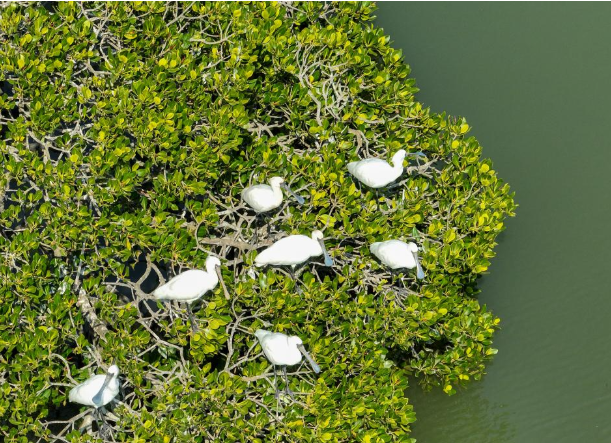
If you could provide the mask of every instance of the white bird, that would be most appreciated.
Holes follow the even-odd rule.
[[[255,258],[255,266],[273,265],[276,266],[286,265],[291,266],[291,273],[293,273],[296,265],[302,264],[312,257],[324,255],[325,263],[326,266],[333,266],[333,261],[325,247],[323,239],[323,233],[318,230],[314,230],[310,238],[304,235],[292,235],[279,240],[263,251]]]
[[[408,243],[398,240],[389,240],[382,242],[376,242],[370,245],[370,251],[384,264],[393,270],[405,268],[410,269],[417,268],[417,279],[423,279],[425,275],[419,261],[418,252],[418,248],[416,244],[412,242]]]
[[[191,309],[191,304],[201,298],[205,293],[214,289],[220,281],[225,295],[226,300],[230,298],[223,281],[220,268],[221,262],[217,257],[209,256],[205,261],[206,270],[188,270],[174,277],[166,283],[158,288],[153,292],[153,296],[159,300],[164,300],[177,301],[187,303],[187,309],[192,325],[194,331],[198,330],[195,319]]]
[[[321,370],[319,366],[304,348],[302,340],[296,336],[291,336],[281,333],[276,333],[261,329],[259,329],[254,333],[260,343],[263,351],[268,360],[272,363],[274,372],[274,383],[276,391],[276,397],[280,396],[277,384],[276,366],[282,366],[285,379],[285,392],[293,398],[293,393],[289,388],[289,384],[286,370],[287,366],[295,365],[301,362],[303,354],[315,373],[319,373]]]
[[[392,159],[392,166],[386,161],[376,158],[370,158],[354,162],[350,162],[347,166],[349,172],[362,183],[374,189],[381,188],[389,184],[399,178],[403,172],[403,162],[407,154],[405,150],[401,149],[395,153]]]
[[[113,400],[119,394],[120,384],[118,380],[119,369],[116,365],[112,365],[108,369],[107,373],[95,375],[70,390],[69,395],[69,401],[97,408],[104,406]]]
[[[105,439],[109,427],[105,419],[100,410],[104,406],[112,401],[118,394],[120,390],[120,383],[118,379],[119,369],[116,365],[111,365],[108,369],[106,374],[101,374],[95,375],[70,390],[68,399],[72,402],[94,407],[97,418],[104,424],[99,427],[101,436]]]
[[[269,179],[269,185],[263,184],[254,185],[246,188],[241,192],[242,199],[253,209],[259,214],[270,211],[280,206],[283,200],[283,196],[281,188],[283,188],[295,198],[299,204],[304,204],[304,199],[293,192],[282,177],[273,177]]]

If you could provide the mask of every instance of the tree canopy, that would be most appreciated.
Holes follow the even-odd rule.
[[[375,6],[370,3],[59,2],[54,4],[3,3],[0,12],[0,163],[0,434],[5,442],[97,440],[96,428],[81,434],[77,428],[90,411],[68,402],[69,388],[115,363],[121,369],[124,393],[110,409],[114,440],[135,442],[230,441],[255,442],[409,442],[414,413],[405,392],[409,374],[452,395],[458,385],[482,376],[485,362],[496,352],[491,341],[500,321],[477,301],[477,280],[489,267],[496,239],[515,207],[510,187],[499,179],[464,119],[433,113],[414,98],[417,89],[401,53],[371,21]],[[202,268],[209,254],[220,258],[229,301],[219,287],[194,308],[201,330],[194,334],[183,306],[154,302],[151,291],[182,270]],[[306,364],[289,369],[295,399],[274,397],[272,370],[253,334],[258,327],[299,336],[323,370],[315,375]],[[322,229],[335,266],[326,268],[318,258],[301,268],[296,282],[282,268],[253,268],[255,255],[281,236],[307,234]],[[280,175],[307,201],[300,207],[288,198],[271,218],[269,233],[240,199],[242,188]],[[345,168],[348,162],[369,157],[390,158],[400,148],[420,155],[407,157],[406,171],[395,185],[377,192],[358,185]],[[418,243],[426,278],[418,281],[411,272],[396,280],[369,252],[370,243],[393,238]]]

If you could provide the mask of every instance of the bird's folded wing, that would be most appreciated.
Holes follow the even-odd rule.
[[[277,358],[286,352],[287,347],[288,349],[287,335],[277,333],[273,333],[266,336],[262,344],[262,348],[264,352],[268,358],[273,357]]]
[[[255,201],[266,196],[270,193],[271,189],[266,185],[255,185],[248,188],[243,191],[242,194],[243,199],[247,201]]]
[[[106,374],[99,374],[90,378],[84,382],[78,385],[71,390],[69,394],[69,401],[75,401],[81,403],[85,402],[86,403],[91,402],[91,399],[98,393],[102,386],[105,378],[106,378]]]
[[[198,270],[189,270],[173,278],[164,285],[155,291],[155,295],[158,297],[162,297],[170,295],[178,295],[185,298],[193,297],[199,294],[201,292],[200,283],[205,280],[204,271]]]
[[[361,174],[365,173],[372,176],[383,176],[388,173],[392,169],[390,165],[386,162],[382,160],[378,159],[366,159],[358,163],[354,169],[356,174]]]

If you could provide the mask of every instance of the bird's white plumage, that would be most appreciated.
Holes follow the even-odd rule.
[[[298,204],[303,204],[305,199],[293,192],[283,178],[279,177],[272,177],[269,181],[269,185],[261,184],[248,187],[242,191],[242,199],[252,208],[258,213],[262,213],[270,211],[280,206],[283,200],[282,187],[297,200]]]
[[[255,334],[260,342],[264,354],[273,365],[282,366],[291,366],[299,363],[302,359],[302,355],[296,344],[300,344],[303,342],[297,337],[291,337],[282,333],[276,333],[264,330],[257,330]]]
[[[371,244],[370,251],[385,265],[392,269],[404,269],[402,268],[412,269],[416,267],[418,272],[418,278],[424,278],[424,274],[418,260],[418,248],[416,244],[412,242],[408,243],[398,240],[390,240],[382,242],[378,242]]]
[[[255,185],[244,189],[242,192],[242,199],[252,208],[259,213],[267,212],[280,206],[283,200],[283,194],[281,188],[281,186],[284,181],[281,177],[272,177],[269,181],[270,185],[262,184]]]
[[[281,333],[276,333],[262,329],[258,329],[255,334],[261,345],[263,351],[265,355],[272,364],[276,366],[291,366],[300,363],[303,355],[310,365],[315,373],[319,373],[321,370],[318,364],[312,358],[303,346],[302,340],[296,336],[291,336]]]
[[[209,257],[206,261],[206,271],[200,270],[188,270],[174,277],[166,283],[158,288],[153,293],[154,297],[160,300],[173,300],[182,302],[191,303],[197,300],[207,292],[214,289],[220,281],[216,272],[216,266],[220,266],[220,260],[215,257]]]
[[[118,379],[119,369],[114,365],[109,368],[109,372],[112,376],[103,391],[99,402],[95,404],[94,398],[100,391],[108,374],[100,374],[92,376],[84,382],[71,389],[69,393],[69,401],[84,405],[91,406],[98,408],[111,402],[119,394],[120,384]]]
[[[319,256],[325,254],[321,241],[323,237],[321,231],[314,231],[311,238],[304,235],[293,235],[280,239],[271,246],[260,253],[255,259],[256,266],[273,265],[277,266],[284,265],[295,266],[305,262],[312,257]]]
[[[393,165],[383,160],[375,158],[371,158],[349,163],[347,166],[349,172],[362,183],[372,188],[381,188],[391,183],[401,176],[403,169],[402,163],[406,155],[406,150],[399,150],[393,157],[392,161]]]

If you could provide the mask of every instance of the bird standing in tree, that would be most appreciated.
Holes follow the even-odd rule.
[[[94,407],[96,416],[103,424],[100,428],[100,434],[107,435],[108,425],[103,415],[100,410],[117,396],[120,390],[120,384],[118,379],[119,369],[116,365],[111,365],[105,374],[100,374],[92,376],[88,379],[70,390],[68,399],[72,402]]]
[[[183,302],[187,304],[187,310],[194,333],[198,331],[196,320],[191,308],[191,304],[201,298],[205,293],[214,289],[220,281],[227,301],[230,297],[222,279],[221,268],[221,261],[216,257],[209,256],[205,261],[206,270],[188,270],[174,277],[166,283],[158,288],[153,292],[153,296],[159,300],[167,300]]]
[[[292,366],[301,362],[302,356],[305,357],[315,373],[320,373],[321,369],[304,348],[302,340],[296,336],[291,336],[281,333],[276,333],[261,329],[259,329],[254,333],[260,343],[263,351],[268,360],[272,363],[274,372],[274,382],[277,399],[279,396],[279,391],[277,381],[276,365],[282,367],[285,380],[285,393],[294,399],[294,393],[290,390],[287,372],[287,366]]]

